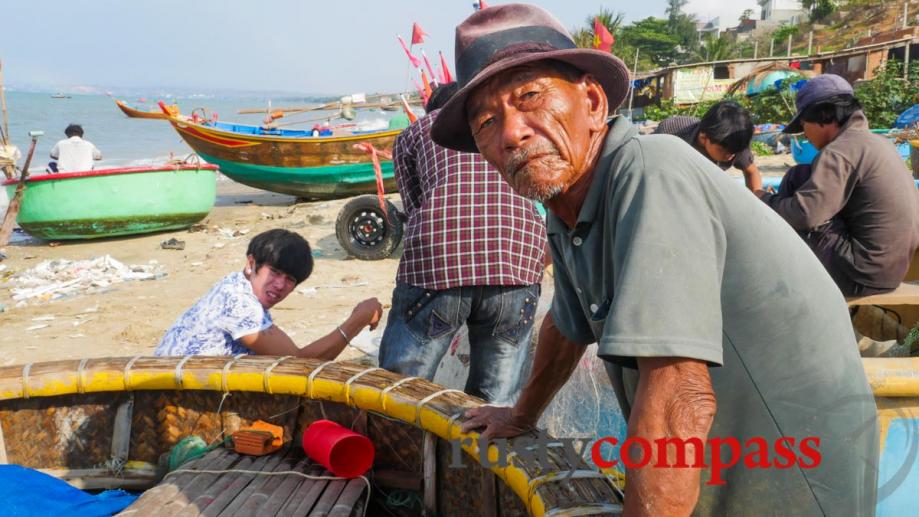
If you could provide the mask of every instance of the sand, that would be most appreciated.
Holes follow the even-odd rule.
[[[2,251],[8,257],[0,263],[6,268],[0,272],[0,330],[0,366],[47,360],[111,356],[151,355],[163,333],[180,315],[226,273],[243,269],[248,240],[259,232],[274,228],[284,228],[301,233],[314,249],[315,266],[313,275],[271,311],[274,321],[302,346],[324,335],[346,319],[357,302],[375,296],[389,309],[400,249],[389,260],[361,261],[348,257],[336,240],[334,224],[339,211],[348,200],[298,202],[294,197],[260,191],[223,179],[218,186],[218,202],[205,221],[206,231],[190,232],[186,230],[104,240],[63,242],[56,246],[35,239],[6,246]],[[166,276],[157,280],[125,282],[111,286],[107,291],[48,301],[34,301],[19,307],[11,297],[11,276],[50,259],[84,260],[107,254],[127,265],[145,264],[154,259],[165,269]],[[382,324],[377,331],[363,333],[342,353],[342,359],[367,359],[365,352],[374,350],[382,333]],[[756,159],[764,175],[781,175],[793,162],[789,154]],[[160,243],[171,238],[185,241],[185,249],[181,251],[160,248]],[[217,228],[244,234],[230,239]]]
[[[217,204],[208,216],[205,231],[190,232],[186,230],[103,240],[63,242],[56,246],[36,240],[8,245],[2,251],[8,257],[0,263],[6,267],[0,274],[0,303],[5,309],[0,315],[0,365],[89,357],[151,355],[165,330],[218,280],[230,272],[243,269],[248,240],[261,231],[280,227],[301,233],[314,249],[315,268],[312,276],[270,311],[276,323],[302,346],[330,332],[348,317],[355,304],[368,297],[378,297],[388,310],[399,256],[379,261],[360,261],[347,257],[336,240],[334,225],[338,212],[347,200],[298,203],[294,197],[255,190],[227,180],[219,183]],[[33,302],[17,307],[11,296],[11,276],[49,259],[83,260],[107,254],[125,264],[145,264],[154,259],[164,268],[166,276],[157,280],[125,282],[111,286],[106,292],[80,295],[58,300]],[[181,251],[160,248],[160,243],[171,238],[185,241],[185,249]],[[354,340],[359,345],[378,341],[383,325],[375,333],[365,333]],[[360,358],[366,354],[350,346],[341,358]],[[245,233],[230,239],[217,228]]]

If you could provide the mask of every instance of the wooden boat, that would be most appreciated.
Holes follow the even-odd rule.
[[[33,236],[51,240],[99,238],[183,228],[198,222],[207,215],[215,202],[217,166],[184,163],[175,165],[103,169],[80,172],[35,175],[27,178],[22,205],[17,218],[18,226]],[[3,182],[11,199],[19,179],[11,179]]]
[[[210,121],[200,121],[185,117],[170,116],[168,120],[179,134],[200,157],[209,163],[218,165],[222,173],[236,181],[260,189],[307,198],[323,199],[345,197],[376,192],[375,175],[369,155],[354,148],[356,143],[370,143],[379,150],[390,150],[401,129],[367,132],[358,131],[313,137],[310,130],[265,129],[256,126]],[[391,161],[382,161],[381,166],[385,187],[389,192],[396,189]]]
[[[233,357],[119,358],[89,359],[0,367],[0,461],[38,469],[84,489],[123,488],[146,491],[124,514],[223,514],[244,508],[247,515],[310,514],[335,502],[338,515],[361,515],[362,487],[371,486],[369,515],[379,515],[384,505],[390,515],[420,515],[422,511],[443,516],[490,515],[610,515],[620,513],[620,494],[609,477],[578,461],[573,465],[560,447],[546,447],[549,463],[541,468],[509,454],[507,467],[495,466],[498,450],[492,444],[487,468],[479,461],[477,433],[461,434],[462,413],[483,401],[421,379],[404,378],[387,371],[358,364],[260,356]],[[299,443],[306,425],[324,417],[368,435],[377,450],[368,483],[312,481],[280,470],[315,474],[321,472],[302,458]],[[196,434],[211,444],[259,419],[283,427],[286,446],[274,455],[257,458],[236,456],[220,449],[167,475],[159,465],[161,456],[186,437]],[[400,489],[413,504],[402,509],[386,505],[386,494]],[[473,438],[462,446],[466,454],[455,458],[451,440]],[[342,510],[345,485],[349,494],[347,510]]]
[[[71,97],[72,96],[61,93],[54,93],[56,94],[51,94],[50,97],[54,99],[70,99]]]
[[[118,99],[114,99],[114,101],[120,110],[129,117],[134,118],[159,119],[166,119],[167,115],[159,108],[148,110],[137,109]],[[174,104],[167,106],[167,108],[172,114],[178,114],[179,110],[178,105]]]

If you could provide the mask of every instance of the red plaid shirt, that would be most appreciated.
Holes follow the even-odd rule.
[[[531,285],[541,281],[546,233],[544,223],[533,202],[514,193],[497,171],[478,154],[458,152],[438,146],[430,138],[430,129],[438,112],[434,111],[414,123],[398,136],[393,150],[395,175],[408,219],[403,240],[404,249],[398,269],[397,280],[414,286],[437,290],[463,286],[488,285]]]

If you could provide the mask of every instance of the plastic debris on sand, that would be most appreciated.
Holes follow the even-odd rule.
[[[12,299],[18,302],[55,300],[67,297],[104,291],[114,284],[135,280],[154,280],[166,276],[164,268],[152,259],[147,265],[126,265],[108,255],[87,260],[75,261],[63,259],[45,261],[32,268],[13,276],[10,281],[16,287],[11,287]]]

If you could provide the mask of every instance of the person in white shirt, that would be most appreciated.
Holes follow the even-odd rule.
[[[48,168],[49,172],[64,172],[85,171],[93,169],[93,160],[102,160],[102,153],[90,142],[83,139],[83,128],[77,124],[69,124],[65,130],[65,135],[69,138],[58,141],[51,150],[50,156],[54,161],[50,162]]]

